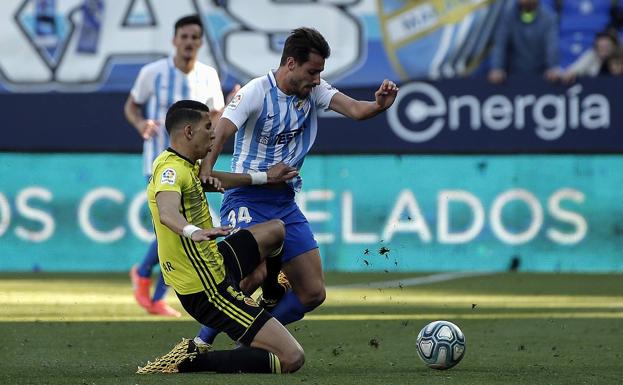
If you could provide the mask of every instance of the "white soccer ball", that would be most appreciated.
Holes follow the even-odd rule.
[[[434,321],[425,326],[419,333],[416,341],[418,354],[424,363],[431,368],[442,370],[451,368],[460,362],[463,358],[465,354],[465,336],[458,326],[448,321],[441,320]]]

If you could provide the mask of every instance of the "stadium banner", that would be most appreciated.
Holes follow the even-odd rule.
[[[297,199],[311,224],[321,248],[324,266],[328,271],[504,271],[513,266],[523,271],[603,272],[623,270],[623,210],[620,204],[620,187],[623,183],[623,155],[481,156],[359,156],[309,156],[303,169],[304,189]],[[146,207],[140,157],[136,155],[90,154],[5,154],[0,154],[0,172],[4,181],[0,186],[0,271],[126,271],[141,258],[153,236]],[[217,211],[221,200],[219,194],[209,194],[210,203]],[[221,157],[217,169],[228,169],[229,159]]]
[[[355,87],[376,85],[384,78],[401,79],[449,77],[473,72],[486,56],[488,44],[503,6],[510,1],[476,0],[439,1],[435,0],[408,1],[404,0],[327,0],[319,1],[261,0],[3,0],[0,17],[0,92],[64,92],[129,91],[140,67],[150,61],[170,54],[173,49],[171,44],[174,22],[184,15],[199,14],[204,22],[204,42],[198,60],[216,67],[227,89],[237,82],[244,83],[278,65],[285,37],[293,28],[311,26],[322,32],[333,49],[323,75],[338,87]]]
[[[580,153],[623,152],[623,105],[618,95],[623,86],[623,78],[604,77],[587,79],[570,86],[548,83],[539,76],[514,76],[501,86],[492,85],[483,79],[469,78],[427,82],[415,81],[402,84],[395,103],[387,112],[369,120],[355,122],[330,113],[320,125],[337,127],[333,130],[322,130],[316,147],[326,153],[354,152],[399,153],[534,153],[557,152]],[[370,99],[373,89],[350,92],[354,98]]]
[[[584,80],[571,86],[551,85],[538,76],[511,78],[504,86],[494,86],[482,79],[470,78],[428,82],[415,81],[402,84],[396,102],[387,112],[368,120],[354,121],[335,113],[324,112],[320,117],[320,129],[313,151],[324,154],[359,153],[537,153],[553,152],[586,153],[623,152],[623,106],[619,94],[623,86],[623,78],[597,78]],[[66,151],[139,152],[142,148],[142,142],[135,129],[126,122],[122,112],[127,93],[55,94],[0,94],[0,103],[3,107],[5,125],[10,128],[28,126],[28,130],[7,129],[0,144],[0,150],[19,151]],[[343,89],[353,97],[368,100],[372,99],[376,88]]]

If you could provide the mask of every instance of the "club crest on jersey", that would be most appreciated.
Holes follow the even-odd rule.
[[[249,297],[244,297],[244,301],[247,305],[255,307],[259,307],[259,306],[256,301]]]
[[[235,110],[241,101],[243,97],[243,94],[241,93],[237,93],[232,99],[228,105],[227,109],[228,108],[234,110]]]
[[[297,110],[301,110],[305,108],[308,103],[308,99],[306,99],[308,98],[299,100],[295,103],[295,107]]]
[[[162,172],[161,177],[160,184],[165,184],[174,185],[175,183],[176,178],[176,174],[175,170],[171,168],[167,168]]]

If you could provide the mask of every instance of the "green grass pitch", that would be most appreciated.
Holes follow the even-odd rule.
[[[180,320],[148,316],[134,302],[126,275],[50,274],[0,274],[0,384],[228,384],[487,384],[622,384],[623,378],[623,275],[509,273],[478,276],[418,286],[397,285],[391,289],[373,285],[368,288],[339,288],[346,284],[409,279],[413,274],[365,274],[327,274],[328,298],[324,305],[289,328],[305,349],[307,362],[300,372],[289,375],[219,375],[210,373],[155,375],[135,375],[136,366],[166,352],[182,337],[193,337],[199,326],[186,315]],[[436,319],[446,319],[458,324],[466,335],[466,357],[457,367],[445,371],[430,370],[417,358],[415,336],[425,324]],[[228,348],[232,346],[224,335],[217,339],[217,348]],[[176,299],[170,295],[169,301],[181,310]]]

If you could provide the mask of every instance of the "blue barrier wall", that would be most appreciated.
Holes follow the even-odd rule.
[[[353,121],[335,113],[323,113],[319,120],[320,129],[313,151],[318,153],[472,153],[623,152],[623,110],[619,93],[623,86],[623,78],[601,78],[587,79],[569,87],[547,83],[539,76],[511,77],[504,86],[494,86],[482,79],[460,79],[436,82],[411,82],[402,84],[396,103],[385,113],[365,121]],[[70,151],[137,152],[142,150],[142,142],[135,129],[128,124],[123,116],[123,107],[127,93],[0,94],[0,103],[3,107],[3,118],[7,128],[0,143],[0,150],[23,151]],[[372,100],[375,88],[342,89],[356,99]]]
[[[312,156],[307,159],[303,173],[305,185],[299,201],[310,221],[320,243],[325,269],[336,271],[378,270],[405,271],[459,270],[506,270],[514,257],[521,261],[521,268],[530,271],[623,271],[623,207],[620,203],[620,187],[623,183],[623,155],[494,156],[361,156]],[[9,154],[0,154],[0,174],[4,180],[0,187],[0,271],[125,271],[141,257],[151,237],[150,220],[145,209],[139,155]],[[210,194],[211,205],[219,207],[219,194]],[[224,156],[216,167],[227,170],[228,159]]]

